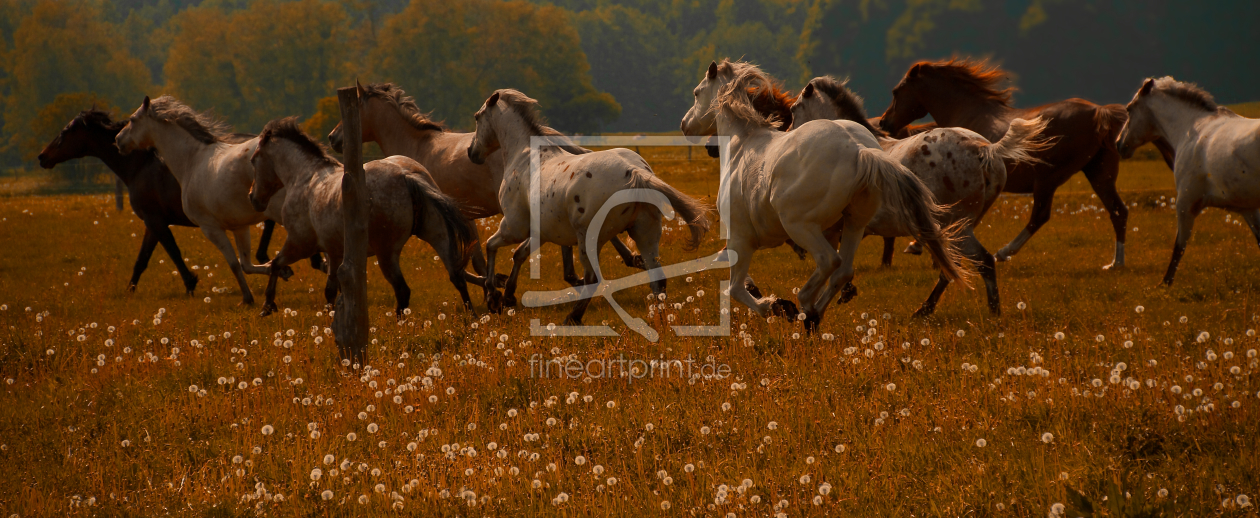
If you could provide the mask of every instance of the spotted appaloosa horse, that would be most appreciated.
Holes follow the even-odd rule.
[[[1078,171],[1082,171],[1107,211],[1116,236],[1114,261],[1104,269],[1123,267],[1128,210],[1115,188],[1120,157],[1115,146],[1116,137],[1127,117],[1121,105],[1098,105],[1082,99],[1070,99],[1028,109],[1015,108],[1010,105],[1012,88],[998,89],[1008,76],[1006,72],[984,61],[953,59],[946,61],[916,63],[893,90],[893,101],[881,117],[880,128],[893,134],[914,121],[930,114],[938,125],[968,128],[993,142],[1002,139],[1014,119],[1042,118],[1048,123],[1042,136],[1055,139],[1048,149],[1033,154],[1036,163],[1009,164],[1005,192],[1033,194],[1033,207],[1029,222],[1019,235],[997,252],[996,259],[1008,260],[1050,219],[1054,192]]]
[[[49,143],[37,157],[42,168],[49,169],[63,162],[91,156],[100,159],[127,186],[129,203],[146,228],[128,287],[128,291],[135,291],[142,273],[146,270],[154,250],[159,243],[163,246],[178,272],[189,296],[193,293],[198,282],[197,275],[189,270],[169,226],[197,227],[183,211],[180,184],[152,150],[138,151],[129,155],[121,154],[115,144],[115,136],[127,122],[113,121],[109,113],[93,108],[79,114],[66,125],[56,138]],[[269,219],[265,221],[256,256],[260,262],[267,262],[267,249],[275,222]],[[245,141],[255,136],[244,134],[234,134],[226,138],[230,141]],[[322,269],[322,257],[317,254],[311,258],[312,268]]]

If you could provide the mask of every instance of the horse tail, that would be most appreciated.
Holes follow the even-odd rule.
[[[634,176],[633,187],[638,188],[645,188],[655,190],[665,195],[673,208],[687,224],[691,232],[690,238],[683,248],[689,251],[697,249],[703,236],[711,228],[711,223],[708,218],[709,209],[700,201],[677,190],[647,170],[636,169],[631,171]]]
[[[1099,135],[1103,140],[1104,147],[1113,150],[1116,148],[1116,141],[1122,128],[1127,121],[1128,113],[1124,106],[1117,104],[1102,105],[1098,107],[1095,113],[1095,124]]]
[[[966,223],[965,219],[943,228],[937,222],[944,215],[946,207],[937,203],[933,194],[911,171],[880,150],[873,148],[862,148],[858,154],[858,169],[863,177],[862,183],[869,189],[880,193],[882,206],[903,226],[902,231],[917,238],[927,249],[944,275],[951,280],[960,281],[967,285],[976,268],[973,262],[961,254],[957,246],[958,235]]]
[[[424,183],[417,177],[406,173],[405,180],[412,203],[413,213],[413,222],[411,232],[413,236],[420,236],[426,225],[426,208],[433,207],[440,216],[447,230],[451,257],[456,258],[462,268],[468,258],[467,250],[477,241],[476,232],[472,223],[462,212],[456,202],[449,197]]]
[[[1048,120],[1038,117],[1031,120],[1015,119],[1011,122],[1007,132],[999,141],[984,148],[982,161],[986,170],[992,167],[996,167],[995,161],[1007,164],[1040,164],[1044,162],[1032,154],[1047,150],[1054,145],[1054,139],[1041,136],[1048,124]]]

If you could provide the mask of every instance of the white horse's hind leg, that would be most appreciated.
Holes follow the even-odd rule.
[[[629,235],[634,241],[639,249],[639,255],[645,269],[652,272],[661,266],[659,259],[659,245],[662,233],[661,228],[661,218],[652,211],[644,210],[639,212],[634,225],[629,228]],[[666,278],[662,275],[650,274],[652,279],[650,287],[654,295],[665,293],[666,285]],[[621,242],[615,237],[611,240],[615,244]]]
[[[245,277],[245,273],[229,238],[224,230],[220,228],[201,226],[201,230],[207,239],[216,246],[224,257],[230,269],[237,280],[242,293],[242,304],[249,305],[254,304],[254,298]]]
[[[270,274],[271,270],[266,266],[253,264],[250,254],[251,241],[250,236],[250,227],[246,226],[233,231],[236,243],[238,258],[245,273],[250,274]],[[290,268],[287,272],[281,272],[281,276],[287,280],[293,274]]]
[[[747,290],[746,283],[750,278],[748,274],[755,248],[737,240],[731,240],[727,246],[727,250],[735,253],[737,260],[731,267],[730,272],[731,277],[730,294],[732,298],[756,312],[761,317],[766,317],[771,310],[793,316],[797,313],[796,309],[790,301],[773,297],[755,297]]]
[[[1180,261],[1184,253],[1186,245],[1192,233],[1194,221],[1202,209],[1198,206],[1198,200],[1191,201],[1189,196],[1179,195],[1177,202],[1178,229],[1172,255],[1163,283],[1167,285],[1172,285]]]
[[[817,265],[815,270],[798,294],[798,300],[805,317],[806,332],[815,332],[831,299],[853,276],[852,258],[862,238],[866,220],[861,225],[845,224],[841,246],[841,253],[837,253],[835,249],[819,228],[813,224],[785,224],[784,228],[796,243],[808,251],[814,259]]]

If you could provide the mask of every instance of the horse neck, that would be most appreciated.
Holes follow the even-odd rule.
[[[276,166],[274,170],[283,186],[289,187],[291,191],[302,189],[309,185],[313,178],[327,176],[335,170],[334,166],[314,160],[302,154],[293,144],[285,143],[277,148],[279,152],[275,154]]]
[[[500,151],[504,158],[505,162],[516,156],[530,149],[530,141],[533,134],[527,123],[517,114],[511,110],[504,110],[498,115],[494,129],[495,134],[500,144]]]
[[[142,170],[151,162],[157,160],[152,151],[138,150],[125,156],[119,151],[111,137],[97,142],[93,142],[85,155],[98,158],[118,177],[126,184],[130,184],[138,172]]]
[[[940,126],[968,128],[994,140],[993,136],[987,134],[987,130],[1002,126],[1013,109],[1001,102],[955,88],[940,88],[933,92],[932,97],[922,100],[928,112]],[[995,135],[1000,138],[1001,134]]]
[[[386,156],[402,155],[412,158],[423,164],[430,157],[433,152],[431,144],[434,136],[443,132],[436,130],[421,130],[417,129],[403,119],[401,114],[395,113],[387,116],[374,118],[376,141],[379,146]]]
[[[201,142],[174,123],[164,122],[159,122],[161,128],[153,134],[154,148],[173,174],[182,185],[192,170],[197,159],[196,155],[204,149],[213,145]]]
[[[1151,96],[1150,112],[1155,120],[1157,128],[1157,133],[1170,143],[1174,150],[1180,149],[1182,145],[1195,140],[1200,121],[1216,113],[1191,106],[1181,101],[1163,95]]]

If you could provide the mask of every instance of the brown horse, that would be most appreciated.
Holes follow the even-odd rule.
[[[122,156],[115,145],[115,137],[126,121],[115,122],[107,112],[93,108],[80,113],[66,125],[56,138],[45,147],[38,157],[41,167],[49,169],[62,162],[91,156],[99,158],[127,187],[129,200],[134,212],[144,224],[146,229],[128,288],[134,293],[142,273],[147,269],[152,254],[159,243],[163,246],[179,274],[188,294],[192,294],[198,282],[197,276],[187,268],[169,225],[196,227],[183,211],[180,185],[165,164],[151,151],[141,151]],[[275,222],[267,219],[259,244],[257,256],[259,262],[266,262],[268,245]],[[322,256],[316,255],[311,258],[312,267],[322,269]],[[253,135],[237,134],[233,138],[238,141],[249,140]]]
[[[1051,147],[1033,155],[1037,162],[1008,165],[1009,172],[1005,192],[1032,193],[1034,202],[1030,220],[1021,233],[995,255],[1002,262],[1014,255],[1051,216],[1054,191],[1081,170],[1108,212],[1116,237],[1114,261],[1104,269],[1123,267],[1124,263],[1124,246],[1128,209],[1117,193],[1115,185],[1120,157],[1115,145],[1116,137],[1128,117],[1122,105],[1099,105],[1076,98],[1027,109],[1018,109],[1010,105],[1012,88],[999,89],[998,85],[1008,78],[1007,72],[984,61],[952,59],[939,62],[921,62],[913,65],[893,91],[893,101],[880,119],[880,128],[894,134],[914,121],[930,114],[938,125],[968,128],[996,143],[1006,132],[1012,120],[1042,117],[1048,124],[1042,136],[1055,139]]]

